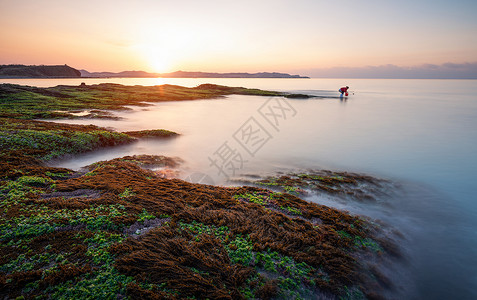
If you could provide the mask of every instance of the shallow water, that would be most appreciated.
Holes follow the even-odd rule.
[[[477,165],[477,80],[410,80],[274,79],[107,79],[111,82],[149,85],[167,83],[192,86],[207,82],[227,85],[306,93],[321,96],[338,96],[336,90],[343,85],[349,85],[354,93],[346,99],[333,98],[301,100],[248,96],[231,96],[223,99],[162,103],[115,113],[125,119],[120,121],[98,120],[65,120],[69,123],[94,124],[113,128],[119,131],[163,128],[182,133],[180,137],[169,140],[145,140],[129,145],[87,153],[67,160],[57,161],[56,165],[75,169],[93,162],[133,154],[160,154],[182,157],[185,161],[182,170],[183,178],[198,171],[207,174],[218,184],[224,184],[228,176],[235,177],[241,174],[261,174],[302,169],[327,169],[361,172],[390,179],[400,184],[399,193],[384,203],[350,203],[331,198],[312,196],[310,200],[376,218],[392,225],[406,236],[405,246],[409,253],[413,280],[417,290],[408,294],[420,299],[477,299],[477,279],[477,187],[475,180]],[[17,83],[41,86],[105,82],[100,79],[86,79],[56,80],[16,80]],[[226,157],[228,159],[221,174],[219,167]]]

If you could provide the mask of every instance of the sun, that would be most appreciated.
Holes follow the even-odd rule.
[[[173,67],[173,63],[175,60],[172,54],[174,52],[158,43],[153,43],[136,43],[133,47],[136,57],[138,57],[144,66],[147,66],[148,71],[159,73],[166,73],[171,71],[170,68]]]
[[[158,73],[163,73],[168,72],[170,67],[171,67],[170,60],[166,57],[162,56],[158,55],[160,56],[150,57],[148,60],[148,62],[150,66],[153,70],[154,71]]]
[[[167,72],[171,66],[172,58],[170,54],[166,50],[156,46],[148,46],[144,45],[141,49],[141,55],[145,62],[154,72],[161,73]]]
[[[171,68],[181,64],[191,56],[191,49],[190,44],[193,39],[188,28],[179,26],[161,26],[157,24],[147,22],[142,24],[138,25],[138,34],[135,38],[134,50],[144,63],[149,66],[151,70],[159,73],[172,72]]]

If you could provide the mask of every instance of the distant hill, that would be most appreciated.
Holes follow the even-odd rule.
[[[199,72],[193,72],[179,71],[168,73],[151,73],[143,71],[125,71],[116,73],[110,72],[89,72],[85,70],[80,70],[82,77],[92,77],[96,78],[115,77],[144,77],[149,78],[153,77],[174,78],[309,78],[309,77],[297,75],[289,75],[291,74],[273,72],[273,73],[268,72],[252,73],[221,73]]]
[[[77,70],[67,65],[30,65],[0,65],[0,78],[76,78],[80,77],[89,78],[109,78],[113,77],[148,78],[155,78],[159,77],[166,78],[309,78],[309,77],[297,75],[292,75],[285,73],[270,72],[250,73],[223,73],[201,72],[193,72],[179,71],[168,73],[151,73],[143,71],[105,72],[89,72],[86,70]]]
[[[0,78],[74,78],[81,77],[80,71],[66,65],[48,65],[50,66],[42,65],[37,66],[17,65],[0,65]]]

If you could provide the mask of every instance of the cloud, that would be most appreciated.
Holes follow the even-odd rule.
[[[477,79],[477,62],[460,64],[448,62],[440,65],[432,64],[425,64],[417,66],[406,67],[390,64],[378,66],[371,66],[352,68],[348,67],[320,68],[305,70],[300,72],[312,77],[343,78],[388,78],[429,79]]]

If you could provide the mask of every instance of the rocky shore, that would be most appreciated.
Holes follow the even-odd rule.
[[[372,177],[346,173],[314,172],[262,179],[250,186],[226,187],[190,183],[182,180],[164,178],[163,173],[154,170],[159,167],[174,169],[181,161],[163,156],[136,155],[95,163],[80,171],[49,167],[45,163],[50,159],[135,141],[140,138],[171,138],[178,134],[162,129],[120,133],[95,126],[68,125],[31,120],[35,118],[75,117],[70,111],[125,109],[125,105],[142,105],[146,102],[202,99],[235,94],[286,96],[282,93],[207,85],[191,88],[172,86],[143,87],[102,84],[94,86],[62,86],[44,89],[12,85],[0,85],[0,179],[0,298],[11,299],[266,299],[381,299],[394,289],[393,283],[380,271],[379,264],[401,255],[397,246],[381,235],[379,226],[366,219],[331,208],[302,200],[299,196],[311,186],[314,192],[341,193],[358,200],[373,201],[360,186],[365,183],[382,184]]]

